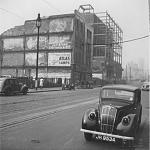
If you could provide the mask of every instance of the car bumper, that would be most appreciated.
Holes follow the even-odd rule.
[[[101,132],[93,131],[84,129],[80,129],[80,131],[87,133],[91,133],[92,134],[105,136],[112,137],[124,140],[134,140],[134,137],[123,136],[111,134],[109,134]]]

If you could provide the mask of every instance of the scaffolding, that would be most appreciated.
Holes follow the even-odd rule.
[[[122,48],[123,36],[123,32],[122,30],[118,25],[108,13],[109,12],[99,12],[101,13],[96,13],[97,18],[98,17],[96,21],[95,19],[94,26],[97,25],[95,26],[100,26],[100,28],[104,31],[102,31],[99,33],[95,34],[95,36],[101,36],[103,40],[104,39],[105,39],[104,44],[105,48],[106,46],[106,51],[108,51],[108,54],[109,59],[111,54],[114,56],[113,57],[114,62],[115,62],[122,65]],[[105,55],[106,56],[107,58],[107,55]],[[109,53],[111,53],[110,55]]]
[[[81,5],[78,10],[82,15],[84,18],[86,23],[92,26],[94,30],[93,39],[93,58],[95,62],[96,60],[98,65],[99,63],[98,69],[99,67],[99,72],[103,74],[105,79],[111,80],[121,79],[122,75],[122,50],[123,36],[123,32],[119,26],[114,20],[108,13],[106,10],[106,12],[94,13],[94,8],[89,4],[85,5]]]
[[[78,11],[81,13],[94,13],[94,8],[89,4],[85,5],[80,5]]]

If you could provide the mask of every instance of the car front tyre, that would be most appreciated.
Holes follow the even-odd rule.
[[[11,89],[7,88],[9,89],[6,89],[4,93],[5,93],[5,96],[7,96],[11,95]]]
[[[89,133],[85,133],[84,131],[84,136],[86,141],[91,141],[92,139],[92,134]]]
[[[24,89],[23,94],[24,95],[26,95],[28,90],[29,89]]]

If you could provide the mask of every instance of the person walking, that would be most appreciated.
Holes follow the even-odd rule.
[[[43,88],[44,79],[42,77],[40,80],[40,88]]]

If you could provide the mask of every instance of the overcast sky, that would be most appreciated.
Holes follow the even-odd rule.
[[[23,25],[25,20],[36,19],[39,12],[43,16],[49,16],[57,14],[70,13],[74,11],[74,9],[78,9],[79,5],[84,4],[91,4],[94,8],[95,13],[100,12],[107,11],[110,15],[121,28],[123,31],[123,37],[124,41],[138,38],[149,35],[149,13],[148,0],[0,0],[0,34],[8,29],[18,25]],[[123,67],[129,62],[141,63],[142,62],[146,67],[150,64],[149,59],[149,46],[150,38],[143,38],[143,39],[125,43],[123,45]]]

